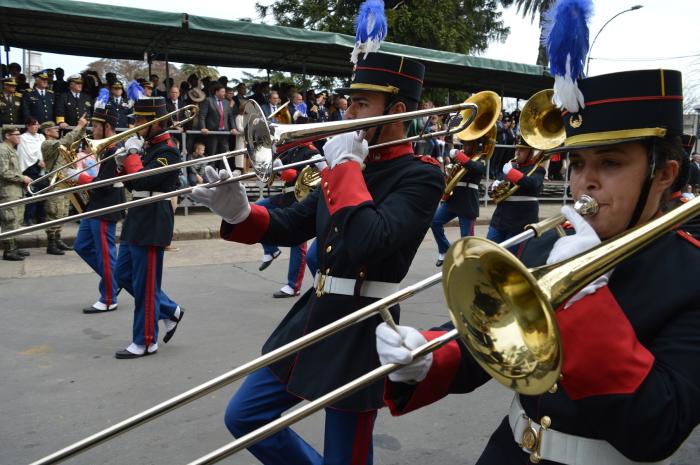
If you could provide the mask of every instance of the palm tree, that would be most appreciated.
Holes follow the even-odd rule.
[[[219,74],[216,68],[200,65],[187,64],[183,64],[179,70],[186,76],[194,73],[200,79],[208,77],[214,80],[218,78]]]
[[[553,4],[555,0],[501,0],[501,4],[505,7],[509,7],[514,3],[517,7],[517,12],[522,14],[525,19],[529,14],[531,18],[531,22],[534,22],[535,16],[539,16],[539,22],[540,32],[542,30],[544,14]],[[545,46],[540,41],[538,51],[538,56],[536,65],[548,66],[548,59]]]

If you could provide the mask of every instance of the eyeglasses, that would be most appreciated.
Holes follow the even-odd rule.
[[[11,133],[8,135],[13,136],[19,136],[22,134],[18,132],[16,133]]]

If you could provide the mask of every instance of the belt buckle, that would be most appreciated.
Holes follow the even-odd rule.
[[[551,421],[549,417],[545,416],[541,419],[541,424],[538,430],[535,428],[531,419],[523,414],[523,418],[527,419],[528,423],[522,434],[519,446],[530,453],[530,462],[536,464],[540,462],[542,458],[540,454],[540,450],[543,436],[543,433],[548,429],[551,424]]]
[[[322,297],[325,293],[324,289],[326,280],[326,276],[325,274],[321,274],[316,285],[316,294],[317,298],[318,298]]]

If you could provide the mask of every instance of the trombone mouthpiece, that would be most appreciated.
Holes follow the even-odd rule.
[[[584,194],[576,201],[573,207],[581,216],[593,216],[598,213],[599,206],[596,200],[588,195]]]

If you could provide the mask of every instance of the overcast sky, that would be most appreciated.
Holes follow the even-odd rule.
[[[617,13],[637,4],[644,5],[641,9],[622,14],[607,25],[596,41],[592,50],[589,75],[595,75],[624,70],[651,68],[680,69],[686,82],[700,83],[700,34],[700,8],[697,0],[597,0],[590,28],[591,41],[607,20]],[[233,20],[246,17],[260,23],[255,12],[255,0],[193,2],[189,0],[151,0],[145,4],[142,0],[92,0],[97,3],[140,8],[158,9]],[[514,7],[503,11],[504,22],[512,29],[505,43],[491,43],[483,57],[531,64],[536,61],[539,33],[537,22],[533,23],[517,14]],[[90,62],[100,57],[80,57],[43,54],[42,60],[45,67],[63,67],[67,74],[81,71]],[[241,69],[219,68],[220,73],[232,79],[241,76]],[[10,59],[21,63],[21,49],[12,49]],[[272,23],[272,18],[266,18],[263,22]],[[697,56],[684,58],[673,58],[689,55]],[[266,4],[274,3],[270,0],[263,0]]]

